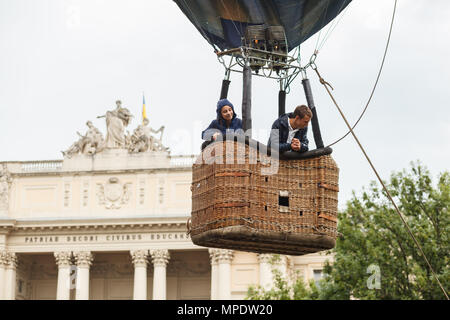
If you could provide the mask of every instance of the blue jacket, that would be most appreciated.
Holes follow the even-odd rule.
[[[225,136],[227,132],[231,133],[235,133],[235,131],[242,131],[242,120],[237,117],[234,107],[228,99],[223,99],[218,102],[216,111],[217,115],[217,118],[211,122],[209,126],[202,133],[202,139],[206,140],[210,140],[214,133],[218,132]],[[221,114],[221,110],[225,105],[229,105],[233,111],[233,117],[229,127],[226,126],[226,122],[223,118]]]
[[[280,117],[273,123],[271,132],[268,143],[269,148],[273,142],[274,147],[278,144],[279,153],[280,152],[292,151],[291,146],[287,141],[289,135],[289,131],[288,118],[294,118],[293,113],[287,113]],[[300,139],[301,145],[299,152],[304,152],[308,151],[308,147],[309,141],[307,138],[307,127],[297,130],[294,138]]]

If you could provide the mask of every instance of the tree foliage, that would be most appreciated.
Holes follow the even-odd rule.
[[[305,284],[302,277],[296,275],[294,283],[291,283],[282,273],[277,267],[277,265],[280,261],[280,256],[274,254],[270,262],[274,282],[273,286],[269,289],[258,286],[250,286],[248,290],[246,299],[251,300],[316,300],[319,296],[319,292],[317,287],[312,280],[307,287]]]
[[[319,287],[307,287],[297,282],[290,287],[280,279],[275,278],[275,288],[270,291],[249,291],[249,296],[267,299],[276,298],[339,299],[446,299],[426,262],[385,193],[376,183],[372,182],[367,190],[363,189],[362,195],[357,197],[354,192],[352,199],[348,202],[344,211],[339,213],[338,231],[340,235],[336,242],[336,247],[330,252],[334,254],[334,263],[326,263],[324,270],[324,277],[321,281]],[[439,175],[437,183],[433,184],[429,171],[418,162],[411,164],[411,170],[393,173],[390,178],[390,182],[385,184],[437,275],[445,290],[449,289],[450,278],[449,254],[450,250],[449,237],[450,219],[448,210],[450,205],[450,173],[447,171]],[[285,292],[293,292],[289,296]]]
[[[352,297],[363,299],[444,299],[444,295],[434,278],[427,264],[384,191],[373,181],[368,191],[364,190],[361,197],[354,196],[347,204],[346,210],[339,214],[338,230],[342,235],[337,241],[335,249],[335,261],[333,265],[327,264],[325,268],[326,282],[322,288],[323,298],[334,299],[346,299]],[[439,176],[436,187],[433,186],[429,171],[419,163],[412,163],[410,172],[404,171],[392,174],[387,187],[402,214],[444,287],[448,288],[450,278],[449,261],[449,236],[450,174],[446,171]],[[380,280],[379,286],[374,285],[374,277]]]

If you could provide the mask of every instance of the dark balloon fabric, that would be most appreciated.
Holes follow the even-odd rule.
[[[245,30],[248,25],[283,26],[285,30],[288,43],[288,51],[292,50],[332,21],[352,0],[174,0],[183,12],[208,42],[223,50],[239,47],[245,34]]]

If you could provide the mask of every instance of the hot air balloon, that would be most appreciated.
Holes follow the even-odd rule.
[[[352,0],[174,0],[183,12],[209,43],[222,51],[240,47],[246,43],[243,39],[250,41],[254,39],[246,39],[246,31],[248,26],[260,26],[265,28],[278,27],[274,30],[284,29],[286,44],[288,52],[295,48],[325,26],[333,19],[349,4]]]
[[[226,98],[229,90],[231,72],[243,73],[243,90],[242,117],[245,136],[230,136],[205,146],[193,167],[192,192],[192,212],[187,227],[193,243],[201,246],[222,248],[261,253],[274,253],[301,255],[333,248],[337,235],[337,216],[338,168],[331,156],[332,148],[325,148],[321,136],[317,114],[306,72],[307,67],[314,66],[315,53],[307,65],[303,65],[295,53],[301,44],[324,27],[345,9],[352,0],[174,0],[181,10],[212,47],[219,61],[225,67],[225,78],[222,83],[220,98]],[[260,76],[277,80],[280,84],[278,114],[285,114],[286,90],[299,73],[303,78],[302,82],[308,106],[312,112],[312,126],[316,149],[302,153],[291,151],[280,153],[251,138],[251,76]]]

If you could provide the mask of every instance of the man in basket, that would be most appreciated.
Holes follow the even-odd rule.
[[[273,123],[271,132],[268,143],[268,147],[277,148],[280,153],[290,151],[304,152],[308,151],[307,126],[312,117],[312,111],[305,105],[300,105],[295,108],[294,112],[285,114],[281,116]]]

